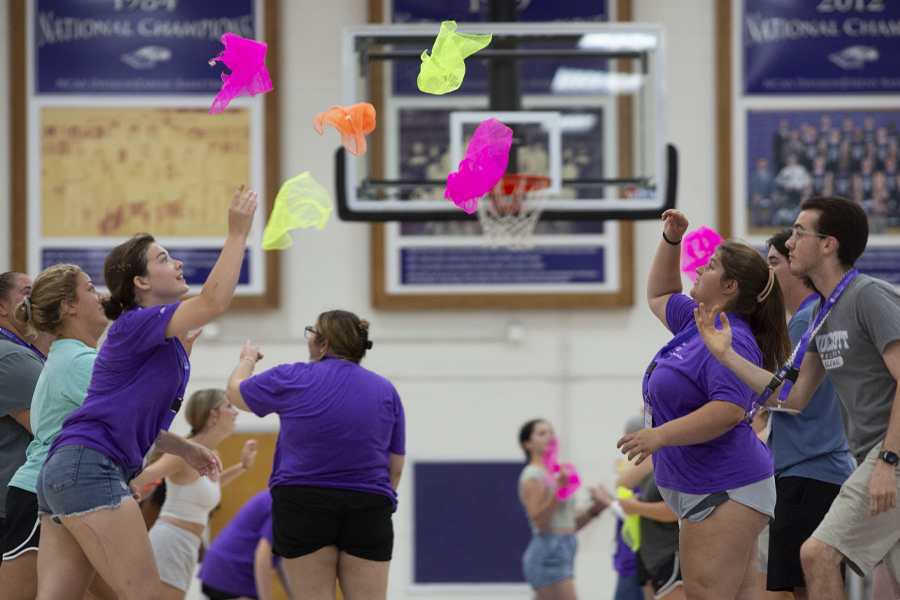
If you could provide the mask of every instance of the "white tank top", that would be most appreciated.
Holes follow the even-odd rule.
[[[209,519],[209,514],[219,503],[221,499],[221,489],[218,481],[212,481],[209,477],[201,476],[191,483],[184,485],[176,485],[167,477],[165,478],[166,486],[166,498],[159,515],[170,517],[197,524],[206,525]]]

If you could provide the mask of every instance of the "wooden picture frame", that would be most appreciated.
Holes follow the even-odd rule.
[[[470,309],[485,308],[614,308],[632,306],[634,302],[634,229],[632,221],[620,221],[619,226],[619,269],[620,286],[617,291],[605,293],[530,293],[484,294],[451,293],[443,294],[391,294],[386,288],[386,226],[382,223],[373,223],[370,228],[372,305],[377,309],[398,310],[456,308]],[[633,171],[633,107],[631,98],[617,97],[618,124],[618,157],[621,177],[629,177]],[[376,129],[370,137],[370,147],[372,171],[375,176],[383,175],[385,163],[383,131]],[[377,98],[383,96],[385,83],[382,69],[378,65],[370,67],[370,97]],[[609,0],[615,3],[617,22],[632,21],[632,0]],[[383,23],[385,0],[369,0],[369,23]]]
[[[29,103],[27,81],[27,57],[30,50],[27,46],[27,0],[12,0],[8,3],[10,74],[9,78],[10,102],[10,218],[11,266],[13,270],[26,272],[28,259],[28,169],[26,145],[28,141],[28,119]],[[278,90],[264,94],[264,148],[263,167],[266,202],[265,210],[258,213],[257,219],[267,219],[272,209],[280,184],[280,140]],[[259,294],[235,296],[231,304],[231,309],[272,309],[280,306],[280,253],[267,251],[264,256],[265,290]],[[277,81],[279,73],[279,4],[277,0],[256,0],[261,3],[267,48],[266,66],[273,81]]]

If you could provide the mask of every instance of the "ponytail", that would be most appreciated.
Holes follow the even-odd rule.
[[[138,304],[134,284],[134,278],[145,275],[147,271],[147,249],[155,240],[150,234],[137,234],[126,242],[114,248],[105,259],[104,266],[104,280],[110,292],[109,297],[101,303],[108,319],[114,320]]]
[[[786,312],[783,295],[777,279],[761,254],[747,244],[733,240],[725,240],[717,250],[723,269],[723,279],[732,280],[738,282],[738,294],[729,310],[747,316],[751,330],[762,353],[763,368],[772,371],[776,370],[790,357],[791,345],[786,322]]]

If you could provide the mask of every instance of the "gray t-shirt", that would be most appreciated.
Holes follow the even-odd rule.
[[[836,389],[843,423],[850,449],[858,463],[885,437],[897,384],[884,362],[881,354],[889,343],[900,338],[900,295],[889,283],[864,275],[858,275],[850,284],[827,316],[824,324],[810,342],[808,350],[819,353],[827,374]]]
[[[534,534],[540,531],[549,531],[555,529],[575,529],[574,502],[574,496],[573,496],[559,503],[555,512],[545,528],[539,529],[532,521],[529,515],[528,519]],[[544,479],[547,475],[547,471],[542,467],[531,465],[527,465],[520,475],[518,485],[518,492],[520,501],[525,508],[525,503],[523,491],[523,486],[525,482],[531,479],[535,479],[543,483]],[[545,490],[544,496],[545,500],[552,493],[557,493],[552,489],[544,484]]]
[[[26,449],[33,438],[26,428],[9,415],[13,413],[30,409],[34,390],[44,362],[34,351],[0,336],[0,518],[5,518],[5,502],[8,483],[16,471],[26,461]]]

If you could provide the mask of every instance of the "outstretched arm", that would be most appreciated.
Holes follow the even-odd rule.
[[[206,281],[199,295],[184,301],[178,307],[165,329],[165,339],[186,334],[191,330],[202,327],[224,313],[230,304],[238,282],[247,240],[257,206],[257,194],[250,190],[242,194],[244,187],[243,182],[235,193],[228,214],[228,236],[218,259]]]
[[[651,268],[648,280],[647,297],[649,306],[654,315],[668,328],[666,317],[666,307],[669,297],[673,294],[682,292],[682,285],[680,269],[681,240],[688,227],[688,221],[680,211],[669,209],[662,214],[662,218],[665,222],[663,235],[671,241],[680,243],[674,245],[669,243],[664,239],[660,240]]]
[[[192,468],[199,472],[201,476],[209,475],[216,470],[221,473],[222,469],[221,463],[212,451],[199,444],[187,440],[176,434],[166,431],[161,431],[156,441],[156,449],[162,452],[180,457]]]
[[[617,445],[630,461],[637,456],[634,464],[638,465],[662,447],[689,445],[705,442],[720,436],[739,424],[746,413],[743,407],[732,402],[713,400],[691,413],[654,428],[646,429],[627,435],[620,439]]]
[[[717,305],[707,314],[705,306],[702,302],[694,312],[695,322],[701,337],[712,355],[736,375],[755,392],[760,393],[768,386],[774,377],[773,373],[759,367],[737,353],[732,346],[732,337],[727,315],[720,313],[722,329],[715,329],[715,318],[719,311]],[[807,404],[825,376],[825,371],[818,353],[808,350],[803,357],[802,368],[784,404],[776,401],[783,385],[776,388],[766,405],[773,407],[778,406],[795,410],[802,410]]]
[[[163,454],[157,461],[149,465],[136,477],[130,482],[138,487],[142,487],[153,482],[176,473],[185,465],[185,461],[178,456],[170,454]]]

